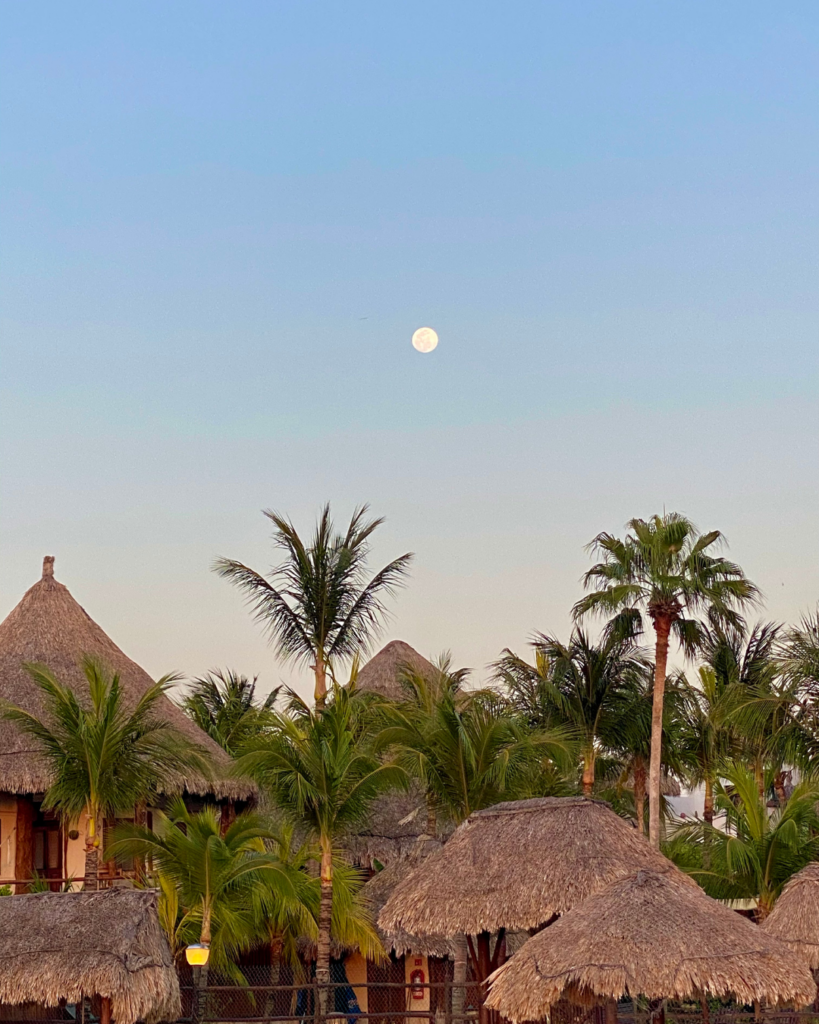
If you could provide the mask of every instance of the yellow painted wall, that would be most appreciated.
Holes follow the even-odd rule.
[[[80,833],[77,840],[67,839],[65,862],[64,867],[64,874],[66,878],[83,878],[85,871],[85,836],[87,817],[84,813],[79,821],[72,827]],[[72,884],[72,891],[77,891],[82,888],[82,883]]]
[[[15,874],[16,842],[16,797],[3,794],[0,798],[0,879],[13,879]]]
[[[410,952],[405,955],[405,982],[410,985],[412,972],[416,970],[422,970],[424,974],[424,980],[427,985],[430,980],[427,956],[415,955]],[[417,1011],[428,1011],[430,1007],[430,989],[424,988],[422,998],[418,999],[413,998],[411,993],[408,989],[407,1001],[409,1009]]]
[[[359,952],[355,952],[347,957],[344,963],[347,977],[356,995],[360,1008],[365,1014],[368,1010],[367,977],[367,962]]]

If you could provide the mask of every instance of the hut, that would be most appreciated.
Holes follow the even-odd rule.
[[[0,899],[0,1018],[4,1007],[31,1003],[36,1007],[53,1007],[90,1000],[102,1023],[132,1024],[136,1021],[176,1020],[181,1014],[179,983],[167,941],[158,919],[156,893],[151,890],[111,889],[92,893],[43,893]]]
[[[670,999],[700,999],[704,996],[732,997],[746,1004],[763,1000],[771,1006],[808,1004],[814,999],[815,986],[807,963],[794,955],[787,945],[735,912],[715,901],[676,872],[659,872],[643,869],[607,884],[529,940],[523,948],[490,977],[487,1006],[514,1023],[548,1018],[552,1008],[561,998],[585,1006],[639,994],[654,1002]]]
[[[630,824],[615,814],[606,803],[582,797],[534,799],[502,803],[470,815],[443,847],[397,886],[379,914],[379,926],[387,932],[414,934],[425,938],[467,936],[472,977],[481,985],[505,957],[507,933],[539,930],[609,882],[643,868],[680,875],[684,884],[692,884]]]
[[[819,863],[813,861],[791,878],[782,891],[771,912],[760,926],[768,933],[784,941],[807,961],[814,971],[819,970]]]
[[[434,672],[434,666],[407,643],[399,640],[393,640],[388,643],[360,669],[356,682],[357,688],[362,691],[374,693],[391,700],[401,700],[405,695],[401,681],[402,675],[408,671],[425,675]]]
[[[146,672],[126,656],[76,601],[65,586],[54,579],[54,557],[44,558],[42,575],[0,625],[0,698],[37,713],[42,709],[40,692],[24,666],[32,662],[44,664],[63,682],[80,694],[87,693],[87,683],[82,670],[83,656],[95,657],[118,675],[127,700],[136,701],[153,682]],[[59,885],[59,879],[84,875],[84,822],[68,833],[54,815],[43,811],[41,798],[51,783],[50,765],[40,748],[13,723],[0,719],[0,884],[30,879],[35,871]],[[226,803],[251,799],[256,788],[244,780],[230,779],[228,756],[168,698],[161,699],[161,714],[183,735],[200,745],[209,755],[215,771],[212,779],[193,773],[175,780],[173,790],[189,797]],[[108,872],[118,873],[112,864]]]

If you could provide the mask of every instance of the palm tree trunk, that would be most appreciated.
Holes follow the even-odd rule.
[[[661,774],[664,689],[667,669],[669,639],[671,620],[667,614],[655,616],[654,623],[656,635],[655,664],[652,711],[650,764],[649,775],[649,838],[652,845],[659,850],[661,838]]]
[[[434,801],[431,797],[427,797],[427,816],[425,828],[425,834],[434,839],[437,837],[437,809]]]
[[[463,1017],[465,1004],[465,992],[467,973],[467,941],[465,936],[456,936],[453,941],[454,947],[453,982],[452,995],[452,1017],[456,1021]]]
[[[760,799],[764,801],[765,797],[764,772],[764,765],[762,757],[757,756],[755,759],[754,768],[754,773]]]
[[[582,788],[584,796],[588,797],[592,795],[595,778],[595,769],[594,752],[593,748],[589,748],[584,752],[583,759]]]
[[[333,880],[332,850],[329,840],[323,839],[321,845],[320,896],[316,968],[316,980],[318,987],[319,1018],[325,1018],[327,1013],[330,978],[331,927],[332,915]]]
[[[85,876],[84,889],[88,891],[97,891],[99,887],[99,840],[97,835],[96,822],[94,814],[88,814],[86,825],[85,858],[84,872]]]
[[[708,825],[713,825],[714,812],[713,782],[710,778],[706,778],[704,784],[704,797],[703,818]]]
[[[633,769],[633,787],[636,814],[638,827],[642,835],[646,835],[645,808],[646,784],[646,771],[644,759],[640,756],[634,758]]]
[[[322,656],[317,653],[314,667],[315,685],[314,696],[316,707],[323,707],[326,701],[327,688],[326,681],[326,665]]]

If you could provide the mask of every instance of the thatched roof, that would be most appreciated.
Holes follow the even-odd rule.
[[[345,839],[343,845],[353,860],[369,868],[377,867],[376,862],[387,864],[414,856],[418,842],[426,834],[427,818],[426,803],[421,788],[414,784],[408,792],[393,792],[382,795],[375,800],[363,824],[352,834]],[[441,820],[438,825],[436,838],[444,838],[453,831],[449,821]]]
[[[699,887],[685,884],[679,875],[641,870],[606,886],[529,940],[522,949],[492,976],[487,1005],[512,1022],[539,1020],[547,1016],[552,1006],[561,998],[585,1005],[622,996],[679,999],[700,998],[701,994],[734,998],[746,1003],[764,999],[768,1005],[811,1003],[817,990],[808,966],[785,945],[742,916],[709,898]]]
[[[53,557],[44,558],[42,579],[32,586],[0,625],[0,698],[38,713],[42,708],[40,692],[23,665],[27,662],[42,663],[52,670],[59,679],[80,694],[87,693],[87,682],[82,671],[82,658],[86,655],[97,658],[112,671],[118,673],[124,693],[134,701],[153,683],[147,673],[125,655],[75,600],[66,587],[53,577]],[[51,781],[49,766],[35,743],[13,723],[0,719],[0,792],[29,794],[45,792]],[[179,779],[177,789],[204,795],[212,794],[220,798],[246,799],[255,793],[255,787],[248,782],[227,778],[229,760],[220,747],[203,732],[169,698],[163,697],[160,711],[179,732],[205,749],[214,764],[215,781],[193,774]]]
[[[359,690],[375,693],[392,700],[400,700],[405,697],[401,682],[402,672],[409,670],[425,676],[434,671],[434,666],[408,644],[399,640],[392,640],[359,670],[356,686]]]
[[[457,829],[440,852],[433,855],[398,886],[382,910],[378,924],[387,931],[401,931],[428,936],[448,936],[538,927],[556,914],[562,914],[607,883],[644,867],[681,874],[668,860],[650,846],[646,839],[602,802],[580,797],[546,798],[504,803],[473,814]]]
[[[814,862],[809,864],[789,880],[778,899],[772,911],[762,925],[765,931],[785,941],[815,968],[819,968],[819,863]]]
[[[441,848],[441,844],[433,839],[423,840],[417,842],[413,854],[402,860],[397,860],[388,864],[365,883],[362,890],[369,903],[374,917],[377,922],[380,912],[398,884],[406,877],[407,873],[424,861],[433,853]],[[411,952],[416,954],[444,958],[451,957],[455,954],[452,944],[446,939],[414,936],[404,931],[389,932],[379,927],[378,932],[386,952],[394,951],[399,956]]]
[[[166,938],[157,915],[156,892],[148,890],[111,889],[97,892],[45,893],[0,898],[0,1003],[12,1004],[31,1003],[55,1007],[62,998],[71,1004],[93,995],[111,998],[113,1019],[119,1024],[131,1024],[138,1020],[175,1020],[181,1013],[179,983]]]

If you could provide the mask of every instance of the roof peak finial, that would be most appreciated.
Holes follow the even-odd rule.
[[[42,579],[53,578],[54,574],[54,563],[55,559],[53,555],[46,555],[43,560]]]

